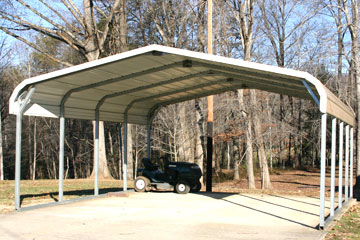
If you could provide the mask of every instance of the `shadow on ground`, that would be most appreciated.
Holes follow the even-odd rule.
[[[303,208],[297,208],[288,206],[281,204],[276,203],[265,200],[260,197],[251,196],[239,193],[229,193],[215,192],[211,193],[201,192],[196,194],[204,196],[213,198],[218,200],[222,200],[228,203],[232,204],[260,213],[280,219],[293,223],[309,228],[313,229],[317,229],[318,226],[313,226],[302,223],[298,221],[292,220],[294,219],[284,217],[261,209],[255,208],[249,204],[246,205],[244,204],[232,201],[225,198],[235,195],[239,195],[245,198],[267,204],[269,209],[272,207],[277,207],[284,208],[291,211],[298,212],[316,217],[318,215],[311,212],[304,211]],[[318,207],[318,205],[311,203],[294,199],[290,197],[279,196],[272,194],[261,194],[264,195],[285,199],[289,201],[293,201],[297,203],[307,204]]]
[[[21,205],[23,201],[28,198],[39,198],[48,196],[56,202],[58,202],[58,192],[45,192],[47,193],[31,194],[24,194],[20,196],[20,203]],[[85,189],[81,190],[77,190],[65,191],[63,192],[64,196],[77,196],[79,197],[90,196],[94,195],[94,189]],[[116,192],[123,191],[123,188],[101,188],[103,189],[99,189],[99,194],[106,194],[110,192]]]

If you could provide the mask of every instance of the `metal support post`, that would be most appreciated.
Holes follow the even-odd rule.
[[[342,196],[343,182],[342,184],[343,176],[343,127],[344,123],[342,122],[340,123],[339,136],[339,171],[338,190],[338,207],[339,209],[342,208]]]
[[[123,191],[127,192],[127,155],[128,149],[127,145],[128,139],[127,140],[128,131],[127,126],[128,128],[127,120],[125,117],[124,126],[124,154],[123,171]]]
[[[321,118],[321,156],[320,183],[320,225],[319,223],[320,228],[324,228],[325,223],[324,219],[325,201],[325,180],[326,170],[325,172],[326,163],[325,165],[326,159],[326,133],[327,115],[328,114],[324,113]]]
[[[16,151],[15,170],[15,208],[16,210],[20,209],[20,188],[21,168],[21,147],[22,119],[22,115],[20,112],[16,117]]]
[[[349,159],[349,125],[347,125],[345,129],[345,202],[349,201],[348,200],[349,194]]]
[[[331,203],[330,210],[330,216],[334,216],[334,212],[335,206],[334,208],[335,196],[335,175],[336,159],[335,161],[336,153],[336,127],[337,119],[335,118],[333,119],[332,120],[332,127],[331,154],[331,194],[330,205]]]
[[[27,94],[24,100],[19,105],[19,112],[17,113],[16,122],[16,147],[15,168],[15,208],[16,210],[20,209],[20,190],[21,168],[21,153],[22,123],[22,117],[26,107],[27,106],[29,101],[35,90],[35,88],[31,88],[27,93]]]
[[[95,153],[94,166],[95,173],[94,186],[94,194],[95,196],[99,195],[98,179],[98,175],[99,157],[99,111],[97,110],[95,114],[95,138],[94,149]]]
[[[147,126],[147,158],[150,159],[151,155],[151,124],[150,122]]]
[[[61,108],[60,117],[60,131],[59,136],[60,134],[59,145],[59,200],[60,202],[63,201],[63,188],[64,170],[64,148],[65,130],[65,120],[63,110],[63,108]]]
[[[354,148],[353,143],[353,127],[351,127],[350,132],[350,193],[349,197],[352,198],[353,196],[353,154],[354,156],[353,151]]]

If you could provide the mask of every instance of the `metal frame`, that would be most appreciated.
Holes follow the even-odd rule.
[[[318,107],[320,107],[320,102],[319,100],[313,91],[305,80],[302,80],[303,85],[305,86],[309,93],[311,95]]]
[[[321,163],[320,200],[321,198],[320,207],[320,222],[319,227],[322,229],[331,222],[344,206],[347,206],[353,195],[353,128],[346,124],[345,131],[345,170],[343,170],[343,157],[344,153],[343,149],[344,145],[344,122],[340,122],[339,127],[338,164],[339,165],[338,194],[337,209],[335,206],[335,192],[336,158],[336,130],[337,118],[332,118],[332,128],[331,151],[331,161],[330,202],[330,215],[325,221],[325,169],[324,148],[326,152],[325,144],[326,140],[325,136],[326,132],[326,120],[323,113],[322,119],[321,134]],[[343,186],[344,190],[344,201],[343,198]],[[345,176],[343,177],[343,171],[345,171]],[[345,184],[343,185],[343,178],[345,178],[344,180]]]
[[[353,127],[351,127],[350,130],[350,189],[349,198],[353,198],[353,158],[354,154],[353,152],[354,148],[353,139]]]
[[[331,198],[330,203],[331,201],[330,210],[330,215],[331,217],[334,216],[334,212],[335,208],[334,206],[335,200],[335,179],[336,157],[336,127],[337,119],[335,118],[333,119],[332,120],[332,135],[331,154]]]
[[[128,138],[127,140],[128,134],[128,129],[127,114],[125,115],[124,128],[124,154],[123,171],[123,191],[125,191],[126,193],[127,189],[127,155],[128,149],[127,144]]]
[[[145,86],[138,86],[132,89],[124,90],[106,95],[102,93],[97,102],[95,113],[95,157],[94,162],[95,173],[94,194],[99,195],[98,183],[99,139],[99,120],[107,117],[101,118],[101,107],[107,99],[169,84],[192,78],[199,77],[203,74],[213,74],[214,79],[206,79],[208,83],[192,87],[186,87],[176,91],[167,91],[161,94],[156,94],[150,97],[139,97],[127,104],[124,114],[124,191],[127,191],[127,179],[128,123],[136,122],[128,112],[135,103],[150,100],[161,97],[188,91],[187,95],[174,96],[170,99],[162,100],[155,99],[153,106],[148,106],[146,118],[142,114],[141,124],[146,122],[148,134],[147,139],[148,145],[146,154],[150,157],[151,122],[157,111],[163,106],[200,97],[233,90],[239,88],[246,88],[255,87],[264,90],[286,94],[284,90],[292,89],[292,96],[297,96],[307,99],[313,99],[323,114],[321,122],[321,152],[320,203],[320,228],[341,209],[343,202],[342,196],[343,160],[343,122],[340,122],[339,133],[339,190],[338,207],[335,212],[335,176],[334,172],[336,152],[336,119],[332,119],[331,170],[331,217],[325,221],[325,178],[327,113],[336,117],[349,124],[354,125],[353,113],[345,105],[332,94],[315,78],[308,73],[220,57],[160,46],[150,46],[144,48],[62,70],[23,81],[15,90],[10,99],[10,113],[17,114],[16,145],[16,163],[15,208],[20,209],[21,138],[22,116],[34,91],[31,87],[46,81],[57,80],[62,84],[62,77],[83,71],[95,69],[99,73],[104,70],[100,66],[117,61],[121,61],[143,54],[152,54],[156,56],[174,54],[177,62],[161,65],[163,61],[154,61],[155,65],[148,69],[133,73],[77,87],[68,85],[62,90],[67,91],[61,99],[60,105],[59,188],[59,200],[63,202],[64,154],[65,128],[65,104],[71,95],[85,90],[119,82],[165,70],[165,73],[171,73],[167,69],[177,68],[185,75],[153,84],[144,82]],[[351,127],[349,136],[349,125],[346,127],[345,152],[345,204],[353,195],[353,127]],[[111,119],[120,116],[124,112],[105,112],[114,114]],[[201,89],[215,84],[221,85],[216,89]],[[261,84],[253,85],[256,80],[261,80]],[[181,68],[193,68],[182,72]],[[82,110],[89,111],[94,109],[87,109],[85,106]],[[58,101],[52,107],[59,107]],[[219,75],[225,79],[217,79]],[[63,84],[71,84],[68,80]],[[21,101],[26,93],[25,101]],[[189,92],[194,89],[199,91]],[[275,90],[273,84],[277,85]],[[92,114],[90,119],[94,119]]]
[[[61,110],[60,115],[60,121],[59,140],[59,200],[60,202],[63,201],[63,189],[64,169],[64,151],[65,131],[65,127],[64,108],[62,107],[59,109]]]
[[[15,208],[16,210],[20,209],[20,190],[21,168],[21,152],[22,130],[22,117],[25,110],[29,103],[29,101],[35,90],[33,86],[26,94],[25,98],[24,99],[20,104],[19,108],[19,112],[16,117],[16,147],[15,168]]]
[[[339,136],[339,170],[338,189],[338,208],[342,208],[342,199],[343,179],[343,127],[344,123],[342,122],[340,123]]]
[[[344,190],[345,198],[345,202],[347,202],[349,198],[349,125],[347,125],[345,129],[345,192]]]
[[[325,224],[325,178],[326,174],[325,170],[326,166],[326,138],[327,118],[327,114],[325,113],[326,114],[322,114],[321,121],[321,159],[320,180],[320,228],[323,228]]]
[[[99,112],[97,109],[95,116],[95,135],[94,150],[95,154],[94,155],[94,175],[95,173],[94,182],[94,195],[99,195],[98,179],[98,175],[99,157]]]

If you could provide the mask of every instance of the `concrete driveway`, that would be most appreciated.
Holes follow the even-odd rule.
[[[315,229],[319,222],[319,199],[309,197],[244,194],[206,193],[181,195],[167,192],[153,192],[149,193],[133,193],[126,197],[108,197],[31,210],[0,215],[0,239],[28,239],[32,240],[65,239],[161,239],[313,239],[321,239],[323,232]]]

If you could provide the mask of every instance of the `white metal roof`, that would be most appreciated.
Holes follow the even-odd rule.
[[[17,114],[24,94],[31,88],[36,88],[30,99],[30,103],[24,113],[26,115],[50,117],[60,117],[60,105],[64,103],[64,117],[69,118],[95,120],[95,109],[98,108],[100,120],[122,122],[127,111],[129,123],[146,124],[158,108],[170,104],[205,96],[243,88],[253,88],[311,100],[313,99],[305,85],[310,87],[320,102],[320,112],[328,113],[351,125],[355,123],[353,112],[333,94],[318,80],[309,73],[212,55],[156,45],[141,48],[35,77],[27,79],[20,83],[13,92],[10,99],[10,114]]]

